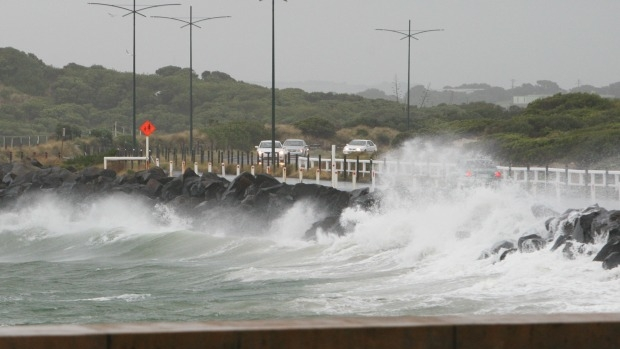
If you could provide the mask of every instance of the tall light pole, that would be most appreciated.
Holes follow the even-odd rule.
[[[226,16],[208,17],[199,19],[195,21],[193,20],[192,7],[190,5],[190,12],[189,21],[180,18],[160,16],[151,16],[154,18],[158,18],[169,19],[185,23],[181,28],[189,27],[189,52],[190,68],[189,75],[190,95],[189,104],[190,102],[189,131],[189,148],[191,159],[194,162],[193,141],[193,73],[193,55],[192,46],[193,36],[192,32],[194,26],[201,29],[201,27],[195,24],[203,21],[222,18],[228,18],[231,16]]]
[[[134,150],[136,147],[136,14],[141,16],[146,17],[145,15],[139,12],[149,9],[159,7],[181,5],[179,4],[170,4],[148,5],[139,5],[143,8],[136,9],[136,0],[133,0],[133,8],[128,8],[123,6],[103,3],[92,2],[87,4],[96,5],[107,6],[121,9],[127,12],[123,17],[133,14],[133,50],[132,54],[133,58],[133,113],[132,124],[133,146]]]
[[[439,31],[443,31],[443,29],[418,30],[414,30],[414,33],[411,32],[411,20],[409,20],[409,25],[407,31],[400,30],[384,29],[377,29],[375,30],[394,32],[399,34],[403,36],[400,40],[407,38],[408,40],[408,70],[407,93],[407,132],[410,128],[410,82],[411,60],[410,50],[411,46],[411,39],[419,40],[415,36],[426,32]]]
[[[271,86],[272,94],[272,105],[271,140],[271,156],[278,160],[274,160],[274,167],[277,167],[279,164],[279,156],[275,158],[275,96],[275,0],[272,0],[272,88]]]

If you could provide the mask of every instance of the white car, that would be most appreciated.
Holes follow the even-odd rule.
[[[259,157],[265,156],[267,158],[271,157],[270,155],[272,151],[272,140],[262,140],[258,146],[255,146]],[[274,145],[275,147],[275,151],[279,156],[279,161],[284,161],[286,151],[280,141],[275,141]]]
[[[355,139],[348,143],[347,143],[343,149],[343,154],[347,155],[353,153],[373,153],[377,152],[377,147],[375,143],[369,140]]]
[[[287,153],[289,153],[292,157],[298,155],[303,157],[307,157],[309,153],[309,148],[305,141],[301,139],[288,139],[284,141],[283,145]]]

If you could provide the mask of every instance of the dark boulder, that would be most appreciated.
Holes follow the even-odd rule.
[[[200,205],[203,201],[203,199],[196,197],[191,197],[182,195],[178,195],[169,201],[169,204],[173,207],[178,208],[180,212],[184,211],[190,213],[194,213],[195,208]]]
[[[313,224],[310,229],[307,230],[304,235],[304,238],[308,240],[316,240],[318,232],[320,231],[325,233],[334,234],[341,236],[345,234],[345,229],[340,223],[340,216],[329,216]]]
[[[183,180],[184,180],[188,179],[186,178],[199,177],[199,175],[195,173],[195,171],[189,168],[188,167],[182,175]]]
[[[318,203],[318,206],[329,212],[339,215],[345,207],[349,207],[351,199],[353,194],[351,192],[341,191],[335,188],[314,184],[299,183],[294,185],[294,187],[290,194],[294,200],[311,199]],[[360,197],[367,191],[363,190],[356,191],[356,197],[361,201]]]
[[[500,254],[500,252],[503,256],[505,252],[508,251],[516,250],[515,242],[511,240],[503,240],[494,244],[491,248],[486,250],[482,252],[478,259],[485,259],[490,257],[494,255]]]
[[[255,176],[247,172],[244,172],[232,180],[227,187],[222,196],[222,200],[227,201],[233,201],[239,203],[243,200],[247,193],[248,188],[254,185],[257,180]]]
[[[557,249],[565,244],[569,239],[567,235],[558,235],[555,239],[553,244],[550,250],[553,251],[557,250]]]
[[[183,184],[182,195],[191,197],[204,198],[205,192],[205,187],[203,182],[202,184],[201,178],[197,176],[189,176],[183,179]]]
[[[277,185],[281,184],[276,178],[268,174],[258,174],[254,177],[256,177],[255,181],[255,185],[259,188],[264,188],[273,187]]]
[[[10,170],[8,172],[12,173],[13,174],[17,177],[21,177],[27,174],[40,169],[40,168],[37,167],[28,162],[23,161],[21,162],[17,162],[13,163],[9,166]]]
[[[602,264],[603,268],[607,270],[615,268],[619,266],[620,264],[620,252],[614,252],[605,258],[605,259]]]
[[[150,167],[149,169],[136,172],[134,177],[139,184],[147,184],[150,179],[154,179],[158,181],[168,177],[162,168],[154,166],[156,167]]]
[[[598,253],[593,260],[594,261],[603,261],[609,256],[614,253],[620,253],[620,239],[614,237],[614,238],[609,239],[608,241],[601,249]]]
[[[112,179],[116,178],[116,172],[112,170],[108,169],[102,169],[97,167],[91,166],[81,171],[76,181],[83,183],[88,183],[97,180],[102,177]]]
[[[588,244],[582,243],[578,243],[574,241],[570,240],[571,241],[566,241],[562,250],[562,255],[567,259],[575,259],[579,255],[587,255],[592,254],[591,249],[588,248]]]
[[[183,194],[184,185],[183,178],[179,176],[167,183],[162,187],[160,198],[164,201],[170,201]]]
[[[532,234],[520,237],[517,242],[519,252],[526,253],[534,252],[545,248],[546,244],[546,240],[541,237],[540,235],[536,234]]]
[[[96,194],[101,194],[114,191],[117,188],[114,184],[114,178],[110,176],[105,175],[101,175],[85,182],[80,180],[82,178],[78,177],[75,184],[72,188],[72,193],[73,193],[79,196],[84,196]]]
[[[593,224],[596,218],[600,215],[607,216],[607,211],[603,208],[597,205],[593,205],[581,211],[576,228],[573,232],[572,235],[575,241],[585,243],[594,243],[596,237],[598,232],[595,225]],[[602,223],[598,222],[599,228]]]
[[[516,252],[518,250],[515,248],[509,248],[511,249],[504,250],[501,254],[499,260],[501,261],[505,260],[505,259],[508,255]]]
[[[288,195],[290,192],[290,186],[283,184],[279,184],[274,186],[260,188],[258,192],[254,197],[253,204],[250,212],[257,215],[261,215],[269,220],[275,219],[280,216],[294,204],[294,200],[292,196]],[[243,203],[247,207],[249,201],[244,199]]]
[[[351,195],[349,201],[349,206],[355,207],[359,207],[363,209],[368,210],[375,208],[378,208],[381,200],[381,194],[376,191],[371,193],[368,187],[364,188],[358,189],[351,191]]]
[[[30,164],[38,168],[41,168],[41,170],[44,166],[36,159],[31,159],[30,162]]]
[[[220,200],[220,199],[227,188],[228,183],[224,181],[214,181],[207,179],[203,179],[202,183],[205,185],[204,196],[205,200],[209,201]]]
[[[601,224],[602,225],[600,229],[601,232],[608,231],[608,241],[615,239],[620,239],[620,211],[616,210],[612,210],[608,212],[607,216],[607,221]]]
[[[576,210],[572,209],[568,210],[561,215],[546,222],[545,225],[553,240],[554,244],[551,250],[555,250],[567,241],[574,241],[578,243],[585,243],[589,244],[594,243],[597,237],[601,235],[608,224],[608,211],[602,208],[597,205],[593,205],[581,210]]]
[[[40,189],[58,188],[62,186],[66,182],[75,182],[78,176],[65,169],[57,167],[52,167],[43,169],[33,172],[32,180],[32,187],[42,188]]]
[[[6,187],[6,186],[10,185],[17,176],[13,173],[9,172],[10,173],[3,174],[2,180],[2,184]]]
[[[161,182],[154,178],[150,178],[147,183],[146,183],[142,189],[147,196],[152,198],[156,198],[160,196],[163,186]]]

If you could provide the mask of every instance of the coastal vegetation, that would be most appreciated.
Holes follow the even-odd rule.
[[[501,105],[484,101],[442,103],[432,106],[412,105],[409,119],[402,101],[368,97],[368,93],[359,95],[315,92],[306,92],[300,89],[279,89],[276,95],[277,124],[275,137],[282,139],[289,137],[304,138],[310,143],[325,147],[331,144],[343,145],[352,138],[372,138],[383,152],[410,139],[431,139],[450,142],[467,138],[466,147],[492,156],[500,162],[521,165],[573,164],[580,167],[590,167],[599,164],[620,166],[620,100],[585,92],[559,93],[534,101],[525,107]],[[100,66],[85,67],[72,63],[60,68],[49,66],[33,55],[10,48],[0,48],[0,136],[16,136],[43,135],[68,142],[91,144],[107,151],[131,146],[133,101],[131,73],[119,72]],[[259,141],[270,137],[271,93],[269,88],[236,80],[226,73],[205,71],[199,74],[193,73],[193,124],[196,142],[211,148],[250,151]],[[157,70],[155,74],[137,76],[136,93],[136,117],[138,125],[148,118],[158,129],[152,141],[187,146],[189,123],[189,69],[167,66]],[[538,87],[554,91],[554,83],[540,82]],[[620,87],[615,84],[607,88],[611,91]]]

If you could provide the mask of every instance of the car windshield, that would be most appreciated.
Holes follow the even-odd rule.
[[[366,141],[360,140],[354,140],[349,143],[351,145],[366,145]]]
[[[286,146],[304,146],[304,142],[300,140],[288,140],[290,141],[285,141],[284,144]]]
[[[478,159],[474,160],[469,160],[465,162],[465,167],[472,169],[475,168],[494,168],[495,166],[491,160],[483,159]]]
[[[272,144],[272,142],[270,141],[264,141],[260,143],[259,148],[271,148]],[[275,148],[279,148],[282,147],[281,143],[278,141],[276,141],[275,144]]]

